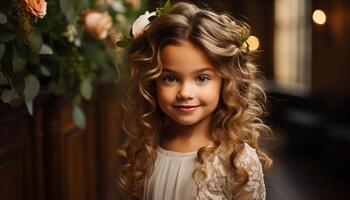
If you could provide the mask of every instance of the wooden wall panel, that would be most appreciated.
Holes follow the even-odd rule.
[[[46,199],[69,200],[95,200],[96,198],[95,152],[94,135],[94,102],[86,103],[84,109],[87,121],[87,126],[85,130],[79,129],[74,123],[72,119],[72,107],[63,99],[58,98],[49,105],[50,110],[47,110],[46,119],[48,119],[47,132],[47,138],[46,149],[48,150],[46,156],[46,168],[48,172],[46,175],[49,188],[47,188],[48,192]]]
[[[115,151],[117,144],[117,139],[119,131],[121,127],[118,119],[120,111],[119,112],[120,107],[119,103],[120,92],[123,89],[104,85],[99,88],[99,93],[97,101],[98,103],[96,107],[96,133],[97,139],[96,143],[97,147],[97,159],[98,167],[97,174],[99,182],[98,188],[99,194],[98,199],[107,200],[114,200],[119,199],[114,182],[116,177],[116,160]]]
[[[65,178],[66,176],[65,182],[67,183],[65,186],[67,190],[67,199],[87,199],[86,195],[88,190],[87,186],[88,180],[86,175],[88,175],[86,165],[87,156],[84,152],[86,148],[84,142],[84,131],[76,130],[70,133],[65,133],[64,138],[64,143],[65,145],[64,150],[65,160],[68,162],[65,162]]]
[[[0,199],[13,200],[32,200],[32,175],[31,171],[32,169],[31,150],[30,129],[31,131],[30,119],[23,108],[11,110],[10,106],[0,105],[0,109],[1,113],[0,118]]]
[[[0,184],[0,194],[2,199],[11,200],[19,200],[23,199],[24,192],[23,190],[24,186],[23,173],[23,161],[23,157],[19,156],[16,156],[16,157],[9,159],[4,162],[1,163],[0,168],[0,175],[1,179]]]
[[[50,95],[39,97],[34,106],[34,116],[29,116],[24,106],[17,108],[12,108],[6,104],[0,103],[0,199],[13,200],[105,200],[119,199],[113,184],[116,169],[114,152],[116,145],[117,132],[119,125],[117,120],[118,106],[118,99],[115,95],[119,92],[109,86],[103,86],[99,97],[89,102],[84,102],[82,107],[86,116],[86,127],[83,131],[73,123],[71,105],[67,99]]]

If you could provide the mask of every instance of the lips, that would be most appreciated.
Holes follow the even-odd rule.
[[[194,111],[198,106],[184,105],[179,105],[181,106],[176,106],[174,107],[181,111],[186,112]]]

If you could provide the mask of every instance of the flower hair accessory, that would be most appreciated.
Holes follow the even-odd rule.
[[[156,12],[149,13],[149,11],[146,11],[145,13],[137,18],[133,24],[132,29],[132,35],[133,37],[137,37],[143,33],[148,25],[150,23],[149,18],[153,16],[156,16]]]
[[[250,34],[250,30],[248,26],[244,25],[243,25],[242,29],[239,32],[238,41],[240,46],[238,47],[242,48],[241,47],[245,48],[249,48],[249,44],[247,42],[248,37],[249,39]]]
[[[167,13],[171,10],[171,5],[170,0],[167,0],[167,1],[164,6],[165,7],[160,7],[156,8],[156,11],[149,13],[151,12],[147,11],[143,14],[138,17],[134,22],[131,29],[130,33],[130,37],[129,37],[125,35],[123,36],[122,40],[121,40],[117,42],[117,46],[122,47],[126,47],[130,43],[132,39],[137,37],[141,35],[147,28],[150,23],[154,18],[151,17],[157,17]]]

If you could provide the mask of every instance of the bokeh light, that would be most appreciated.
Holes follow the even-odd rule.
[[[314,11],[313,14],[313,21],[317,24],[321,25],[325,24],[326,20],[326,13],[325,15],[324,11],[318,9]]]
[[[249,36],[246,42],[247,42],[249,46],[249,50],[252,51],[257,50],[259,47],[259,40],[256,36],[250,35],[252,36]]]

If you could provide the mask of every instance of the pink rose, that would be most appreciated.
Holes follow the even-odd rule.
[[[137,9],[140,8],[141,4],[141,1],[139,0],[127,0],[127,2],[129,2],[133,8]]]
[[[99,39],[104,39],[107,37],[109,29],[112,27],[112,19],[110,15],[106,12],[102,12],[97,10],[88,10],[85,14],[83,20],[83,25],[86,31],[93,35],[95,37]]]
[[[99,4],[105,6],[109,6],[113,4],[115,0],[94,0]]]
[[[46,14],[46,10],[47,4],[45,0],[23,0],[24,8],[31,14],[40,18],[43,18]]]

